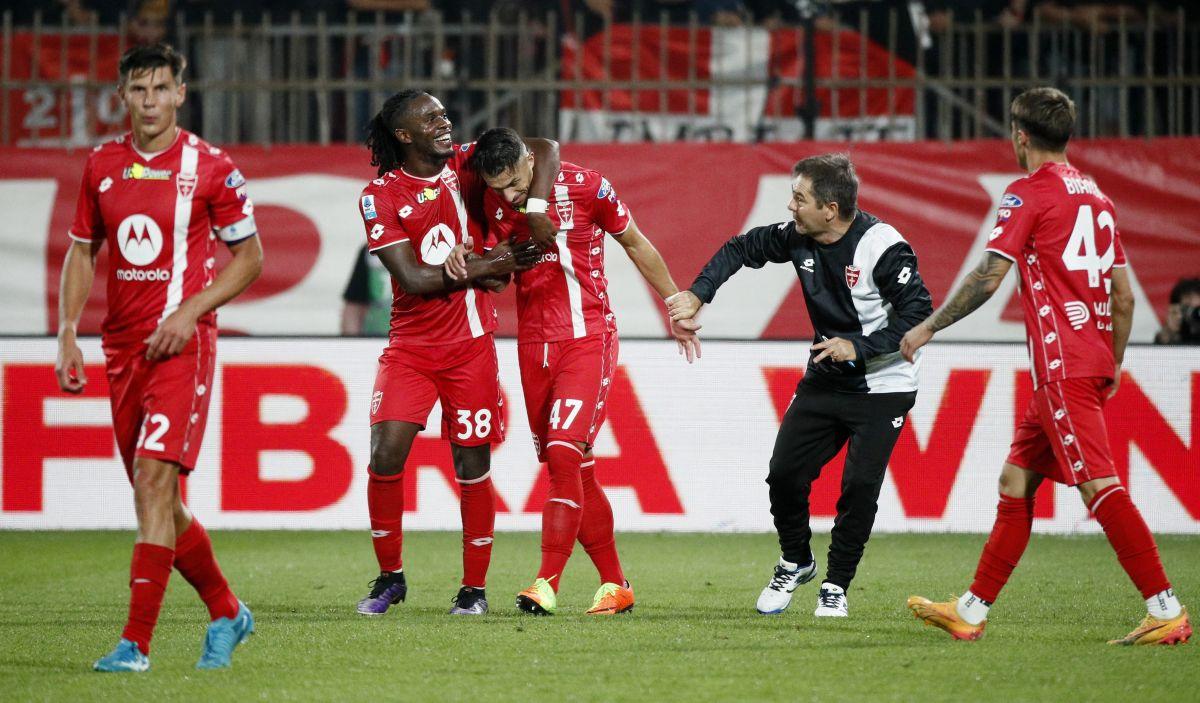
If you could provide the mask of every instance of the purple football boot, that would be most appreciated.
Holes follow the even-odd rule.
[[[369,616],[379,616],[385,614],[391,605],[404,601],[407,593],[405,577],[403,572],[384,572],[376,579],[370,582],[371,589],[369,595],[360,601],[357,606],[357,612],[362,615]]]

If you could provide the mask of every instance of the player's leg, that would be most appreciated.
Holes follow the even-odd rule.
[[[462,523],[463,557],[463,577],[461,586],[450,613],[457,615],[481,615],[487,613],[488,607],[485,592],[487,574],[490,564],[494,534],[495,512],[495,492],[490,473],[491,444],[465,446],[450,444],[460,495],[460,511]]]
[[[781,549],[781,556],[767,585],[758,596],[757,609],[762,614],[780,613],[787,608],[796,587],[813,579],[818,571],[810,548],[809,499],[812,483],[817,479],[823,466],[835,456],[848,439],[848,433],[830,410],[835,394],[814,389],[801,384],[786,412],[780,426],[770,461],[767,480],[771,510]]]
[[[887,464],[916,394],[912,392],[840,397],[835,402],[835,410],[851,430],[834,527],[832,531],[825,579],[821,586],[815,616],[844,617],[848,615],[847,590],[855,575],[871,533],[878,508],[878,498]]]
[[[911,596],[907,605],[917,618],[950,634],[956,639],[973,640],[982,637],[990,607],[1010,577],[1027,546],[1031,534],[1035,494],[1044,477],[1063,482],[1058,460],[1042,423],[1042,403],[1035,394],[1016,429],[1008,457],[1003,466],[999,480],[999,498],[996,519],[988,539],[983,548],[971,586],[961,597],[950,601],[936,602],[921,596]]]
[[[597,570],[600,578],[601,584],[593,599],[593,606],[586,612],[590,615],[610,615],[632,611],[636,600],[631,586],[624,575],[615,541],[613,512],[606,495],[595,476],[595,459],[589,449],[581,466],[581,479],[584,495],[584,506],[578,538]]]
[[[1116,644],[1171,644],[1185,641],[1190,637],[1191,627],[1187,614],[1174,593],[1162,564],[1154,538],[1144,519],[1117,476],[1110,449],[1103,411],[1108,386],[1105,379],[1069,379],[1047,386],[1046,402],[1053,410],[1065,410],[1060,451],[1062,463],[1070,466],[1082,499],[1103,529],[1122,567],[1146,601],[1148,614],[1141,624],[1126,636],[1112,642]]]
[[[357,612],[362,615],[375,616],[385,614],[391,606],[403,601],[408,593],[402,560],[404,499],[403,470],[414,439],[423,426],[414,422],[391,420],[384,420],[371,425],[371,449],[368,473],[367,499],[373,549],[379,566],[379,574],[370,584],[370,592],[357,603]]]
[[[498,380],[498,366],[494,342],[491,335],[485,335],[459,347],[459,351],[435,377],[443,411],[443,436],[450,441],[460,496],[460,511],[463,529],[462,538],[463,579],[450,613],[458,615],[483,615],[488,609],[485,592],[486,580],[492,552],[495,516],[495,493],[491,475],[490,457],[491,445],[502,442],[504,437],[503,403]]]

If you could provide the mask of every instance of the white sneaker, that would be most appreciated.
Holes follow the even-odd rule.
[[[789,606],[793,591],[800,585],[810,581],[816,576],[816,567],[815,560],[810,556],[810,564],[802,569],[795,564],[785,561],[781,556],[774,570],[774,574],[767,586],[761,592],[757,602],[757,609],[760,614],[777,614],[783,612]]]
[[[818,617],[848,617],[848,604],[845,592],[841,587],[824,581],[821,586],[818,596],[816,609],[813,614]]]

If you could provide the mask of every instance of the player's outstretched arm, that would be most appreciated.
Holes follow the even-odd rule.
[[[930,341],[935,333],[951,325],[977,309],[995,293],[1004,277],[1012,266],[1012,261],[994,252],[985,252],[984,257],[959,285],[947,301],[928,318],[908,331],[900,342],[900,351],[905,359],[912,362],[916,351]]]
[[[1118,392],[1124,356],[1131,330],[1134,307],[1134,296],[1125,266],[1112,268],[1111,308],[1113,325],[1113,337],[1115,368],[1114,380],[1109,392],[1110,398]]]
[[[554,245],[557,229],[546,213],[547,204],[551,198],[556,177],[561,169],[559,146],[556,141],[542,138],[527,138],[523,141],[534,157],[534,167],[526,207],[526,214],[532,240],[544,251]]]
[[[651,242],[643,234],[631,216],[626,230],[616,238],[643,277],[655,290],[664,301],[669,301],[680,293],[661,255]],[[701,356],[700,341],[696,333],[700,328],[699,324],[685,325],[680,321],[672,320],[671,333],[678,345],[680,353],[690,363]]]
[[[427,295],[461,288],[478,279],[504,276],[515,271],[525,270],[533,266],[540,257],[540,251],[530,242],[514,244],[504,240],[482,257],[466,256],[456,257],[465,267],[465,277],[457,279],[449,274],[444,266],[431,266],[421,263],[409,242],[405,241],[375,252],[402,290],[411,295]]]
[[[61,390],[75,394],[81,393],[87,383],[82,354],[76,342],[77,327],[94,279],[95,260],[104,239],[87,242],[74,241],[66,254],[61,277],[59,301],[58,338],[58,353],[55,370]]]
[[[200,292],[185,299],[174,312],[161,322],[154,332],[146,339],[147,347],[146,358],[152,360],[174,355],[182,351],[195,332],[196,323],[199,318],[236,297],[258,278],[262,271],[263,251],[259,236],[253,235],[227,245],[233,258],[217,275],[211,285]]]

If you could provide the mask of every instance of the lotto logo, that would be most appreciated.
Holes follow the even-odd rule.
[[[1060,420],[1066,416],[1066,411],[1062,409],[1057,409],[1054,414],[1054,420]]]
[[[111,177],[106,177],[100,182],[98,189],[100,193],[106,192],[112,185],[113,181]]]
[[[1050,344],[1054,342],[1057,338],[1055,332],[1051,332],[1045,335],[1044,340],[1046,344]]]
[[[495,219],[499,221],[503,219],[503,209],[499,207],[498,207],[495,214]]]
[[[383,224],[377,223],[372,227],[370,235],[372,240],[377,240],[384,234],[385,228]]]
[[[1075,442],[1075,436],[1072,434],[1068,434],[1063,437],[1063,441],[1065,445],[1070,446]]]
[[[410,205],[406,205],[398,211],[399,217],[403,219],[407,217],[413,213],[413,209]]]
[[[1027,263],[1031,265],[1035,263],[1036,263],[1037,259],[1036,255],[1032,254],[1031,254],[1027,256]]]
[[[1062,361],[1059,359],[1053,359],[1049,364],[1049,368],[1052,370],[1056,370],[1062,365]]]
[[[1051,308],[1047,305],[1043,305],[1039,310],[1039,316],[1044,317],[1050,312]]]
[[[1077,472],[1082,471],[1084,467],[1084,462],[1081,460],[1076,460],[1073,465],[1073,470]]]
[[[1003,226],[997,226],[990,232],[989,237],[989,241],[993,241],[999,237],[1003,234]]]

